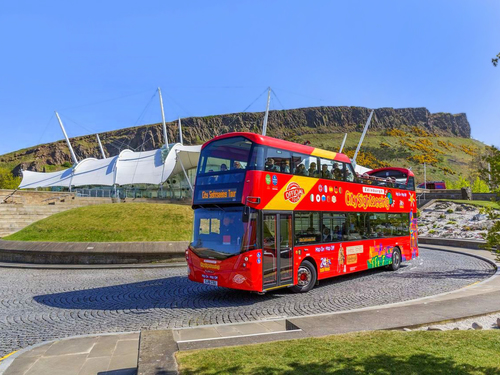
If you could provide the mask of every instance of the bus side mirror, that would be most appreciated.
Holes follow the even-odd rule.
[[[249,221],[250,212],[250,208],[251,207],[245,206],[243,211],[242,220],[245,224],[246,223]]]

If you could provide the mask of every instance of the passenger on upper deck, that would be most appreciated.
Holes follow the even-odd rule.
[[[311,177],[317,177],[319,173],[316,167],[316,163],[314,162],[313,161],[310,165],[308,172],[308,175]]]
[[[295,172],[295,174],[298,175],[303,176],[307,176],[307,171],[305,170],[305,166],[304,164],[300,164],[296,167]]]
[[[279,171],[279,167],[275,165],[274,160],[275,159],[269,158],[266,161],[265,166],[265,170],[268,171],[272,171],[276,172]]]
[[[348,168],[346,172],[346,181],[350,182],[354,182],[354,177],[352,173],[349,168]]]
[[[243,169],[239,161],[234,161],[233,164],[233,168],[231,169],[236,170]]]
[[[324,164],[322,165],[321,176],[322,178],[331,179],[332,179],[332,174],[328,169],[328,165]]]
[[[281,172],[284,173],[290,173],[290,169],[289,162],[288,160],[283,160],[281,163]]]
[[[224,163],[223,162],[220,166],[220,171],[224,172],[227,171],[227,165]]]
[[[337,163],[334,163],[333,174],[333,178],[336,180],[342,180],[342,172],[339,167]]]

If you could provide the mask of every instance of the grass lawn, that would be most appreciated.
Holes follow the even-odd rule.
[[[193,220],[193,212],[190,206],[167,204],[137,203],[127,203],[125,204],[106,204],[82,207],[59,213],[34,223],[18,232],[4,238],[6,240],[33,241],[73,242],[88,242],[155,241],[191,241]]]
[[[497,329],[489,331],[448,331],[442,332],[416,331],[410,332],[388,331],[365,332],[317,338],[294,340],[246,346],[184,352],[178,352],[177,357],[182,374],[367,374],[494,374],[500,374],[500,333]]]
[[[442,199],[438,199],[438,201],[448,202],[452,202],[457,203],[466,204],[474,206],[490,208],[496,209],[500,209],[500,202],[487,201],[473,200],[460,200]]]

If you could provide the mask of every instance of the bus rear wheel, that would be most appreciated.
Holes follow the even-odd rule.
[[[394,249],[393,247],[392,260],[392,265],[391,263],[388,267],[389,270],[395,271],[399,269],[401,265],[401,259],[402,261],[401,253],[399,249],[400,248],[395,247]]]
[[[306,260],[304,260],[299,267],[297,275],[298,283],[291,288],[292,291],[296,293],[302,293],[307,292],[313,288],[317,280],[317,275],[316,270],[312,263]]]

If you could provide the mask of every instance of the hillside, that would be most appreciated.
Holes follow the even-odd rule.
[[[407,108],[401,109],[381,108],[375,110],[375,115],[362,148],[362,152],[357,163],[371,167],[387,165],[412,166],[417,175],[421,173],[419,167],[425,160],[430,166],[427,171],[428,179],[455,179],[460,174],[469,175],[473,170],[470,166],[473,158],[481,153],[485,146],[481,142],[470,139],[471,129],[465,114],[431,113],[426,108]],[[308,139],[315,146],[337,151],[345,132],[349,133],[345,150],[349,155],[353,153],[370,110],[362,107],[314,107],[270,112],[269,117],[268,135],[301,143]],[[241,113],[182,119],[185,144],[200,144],[216,135],[234,131],[244,131],[261,132],[263,113]],[[0,156],[0,167],[6,167],[18,176],[21,169],[47,172],[69,167],[72,163],[64,140],[21,150]],[[101,139],[107,155],[115,155],[125,148],[140,150],[148,150],[161,147],[162,141],[161,124],[154,124],[122,129],[101,134]],[[92,157],[100,157],[94,135],[71,138],[75,152],[79,158]],[[177,122],[167,123],[170,142],[178,137]]]

